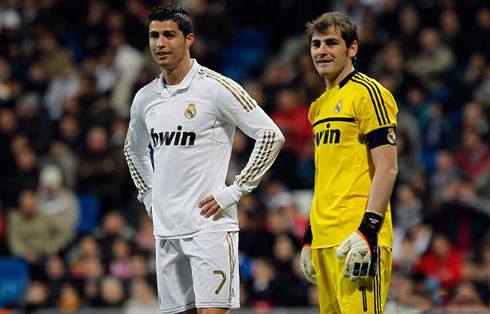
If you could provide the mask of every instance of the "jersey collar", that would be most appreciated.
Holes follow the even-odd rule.
[[[174,93],[179,90],[187,89],[190,85],[193,79],[196,75],[200,67],[196,59],[190,59],[193,61],[193,65],[180,84],[177,85],[174,89]],[[160,74],[157,85],[156,92],[160,94],[164,93],[166,83],[164,81],[163,76],[164,75]]]
[[[358,71],[354,69],[351,73],[349,73],[344,79],[343,78],[341,82],[339,82],[338,87],[339,85],[339,89],[343,87]]]

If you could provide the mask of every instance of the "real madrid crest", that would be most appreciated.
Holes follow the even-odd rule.
[[[191,119],[195,117],[197,113],[196,107],[195,109],[196,104],[192,103],[190,104],[188,104],[188,108],[185,110],[184,114],[187,119]]]
[[[336,105],[334,108],[334,113],[338,114],[341,111],[342,107],[343,99],[341,99]]]
[[[390,144],[395,145],[396,141],[395,129],[393,128],[389,128],[388,130],[387,139]]]

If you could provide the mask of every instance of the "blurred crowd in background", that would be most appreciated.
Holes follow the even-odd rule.
[[[257,190],[242,199],[239,205],[241,290],[242,306],[263,310],[279,307],[308,307],[317,305],[316,287],[305,281],[299,267],[299,253],[312,195],[314,173],[312,130],[307,118],[308,107],[326,88],[312,64],[303,24],[326,11],[346,12],[357,22],[360,39],[357,69],[375,78],[393,93],[399,106],[397,137],[399,173],[392,199],[394,232],[393,275],[389,299],[406,308],[460,310],[488,310],[490,273],[490,159],[489,136],[490,92],[490,6],[483,0],[340,0],[336,1],[294,0],[263,1],[183,0],[179,3],[191,12],[197,37],[190,53],[199,63],[238,81],[281,128],[287,139],[278,159]],[[29,309],[57,308],[65,312],[88,307],[116,309],[116,313],[154,313],[158,307],[154,269],[154,243],[151,221],[137,198],[122,152],[128,121],[129,108],[135,92],[159,74],[147,47],[147,12],[158,1],[146,0],[1,0],[0,9],[0,277],[10,275],[1,266],[17,257],[16,264],[24,265],[25,285],[20,287],[18,297],[0,299],[0,306]],[[246,164],[253,143],[238,130],[233,147],[228,184]]]

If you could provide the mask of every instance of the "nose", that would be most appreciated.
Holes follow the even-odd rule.
[[[158,38],[157,43],[157,47],[164,47],[165,45],[165,37],[161,35]]]
[[[328,48],[326,44],[325,43],[321,43],[319,48],[318,49],[318,53],[322,55],[327,55],[328,53]]]

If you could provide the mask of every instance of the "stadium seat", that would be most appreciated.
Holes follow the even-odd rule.
[[[100,204],[98,199],[94,196],[90,194],[78,194],[78,199],[80,210],[80,218],[78,228],[78,233],[85,233],[90,232],[98,225],[100,216]]]
[[[4,258],[0,260],[0,307],[19,305],[29,282],[29,270],[27,264],[22,260],[15,258]]]

